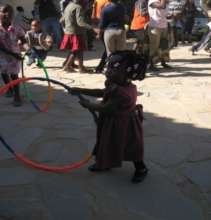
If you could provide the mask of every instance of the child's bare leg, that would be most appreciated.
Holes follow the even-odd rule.
[[[1,76],[2,74],[2,78],[5,84],[8,84],[10,82],[10,78],[8,74],[6,74],[2,73]],[[13,95],[13,90],[14,89],[10,88],[5,95],[7,97],[12,97]]]
[[[83,73],[86,72],[90,72],[90,70],[88,70],[88,69],[84,67],[83,62],[84,61],[83,58],[83,51],[77,51],[76,56],[76,57],[78,60],[79,68],[79,72]]]
[[[75,57],[74,53],[70,53],[68,56],[68,58],[66,60],[65,64],[63,68],[66,72],[67,71],[73,72],[74,70],[72,67],[72,65],[75,59]]]
[[[16,107],[18,107],[22,105],[22,103],[20,95],[20,89],[19,85],[15,85],[17,86],[14,86],[13,91],[14,89],[14,98],[13,105]],[[11,74],[11,79],[14,80],[18,79],[18,75],[14,74]]]
[[[77,51],[76,53],[76,57],[78,61],[79,69],[80,72],[83,72],[85,68],[84,69],[83,62],[83,52],[81,51]]]

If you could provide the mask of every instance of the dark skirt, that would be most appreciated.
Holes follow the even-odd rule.
[[[93,153],[96,157],[96,166],[101,169],[117,167],[121,166],[122,161],[134,161],[138,162],[143,160],[144,149],[143,136],[143,132],[142,123],[143,119],[142,106],[138,105],[134,111],[127,113],[123,114],[119,114],[111,116],[106,115],[100,115],[98,124],[97,133],[97,139],[95,147]]]

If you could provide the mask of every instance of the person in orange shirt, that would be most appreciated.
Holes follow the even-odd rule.
[[[147,43],[148,45],[147,34],[147,30],[146,32],[147,25],[149,21],[148,8],[148,0],[137,0],[135,3],[133,18],[132,19],[130,28],[134,33],[136,37],[137,41],[134,46],[134,50],[135,50],[139,53],[144,55],[148,55],[148,48]]]
[[[108,4],[110,3],[110,0],[95,0],[93,4],[92,17],[93,22],[97,24],[99,23],[100,18],[102,9]]]

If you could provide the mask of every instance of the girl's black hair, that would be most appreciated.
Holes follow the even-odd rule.
[[[138,54],[134,51],[130,50],[125,50],[123,51],[117,51],[111,54],[108,58],[108,67],[111,67],[117,65],[115,64],[119,64],[120,68],[121,68],[122,65],[122,74],[126,74],[126,77],[131,80],[142,80],[145,78],[145,74],[147,69],[148,59]]]

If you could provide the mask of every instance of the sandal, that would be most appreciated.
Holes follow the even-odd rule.
[[[135,171],[135,172],[131,180],[132,183],[139,183],[143,181],[147,175],[148,173],[148,169],[146,168],[142,168],[144,169],[136,170]]]

